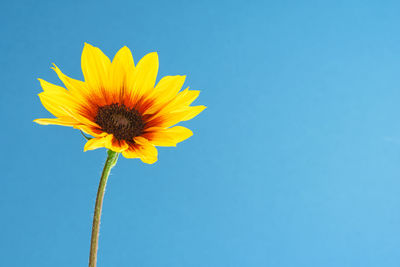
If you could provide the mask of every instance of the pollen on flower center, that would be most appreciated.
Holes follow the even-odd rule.
[[[133,141],[134,137],[139,135],[143,132],[144,125],[141,114],[136,110],[134,108],[130,109],[124,105],[117,104],[113,104],[104,106],[98,108],[97,114],[95,118],[95,122],[102,128],[102,130],[112,135],[119,140]]]

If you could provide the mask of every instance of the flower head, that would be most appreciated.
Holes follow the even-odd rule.
[[[181,126],[173,126],[181,121],[190,120],[206,108],[205,106],[189,106],[198,96],[200,92],[186,89],[180,92],[186,76],[164,76],[156,85],[156,78],[158,70],[158,58],[157,53],[150,53],[145,56],[135,65],[130,50],[126,47],[121,48],[112,61],[98,48],[85,44],[82,54],[81,64],[85,82],[73,79],[63,74],[57,66],[52,67],[67,89],[39,79],[43,90],[39,95],[41,101],[44,107],[56,117],[48,119],[36,119],[35,122],[44,125],[52,124],[56,125],[71,126],[93,136],[84,146],[84,151],[91,150],[102,147],[121,153],[127,158],[140,158],[143,162],[151,164],[157,161],[157,150],[154,146],[174,146],[192,135],[191,130]]]

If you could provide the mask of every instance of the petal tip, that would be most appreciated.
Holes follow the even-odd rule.
[[[147,54],[147,56],[154,57],[154,59],[158,60],[158,52],[154,51],[155,52],[151,52]]]
[[[143,161],[142,162],[150,165],[155,163],[159,160],[156,158],[154,158],[150,159],[146,158],[147,159],[139,158]]]
[[[48,125],[50,124],[46,122],[45,119],[36,119],[34,120],[33,121],[33,122],[38,124],[41,125]]]

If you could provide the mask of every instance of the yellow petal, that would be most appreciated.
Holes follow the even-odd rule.
[[[82,70],[85,80],[93,90],[98,90],[98,93],[101,93],[101,90],[104,90],[107,84],[108,73],[110,68],[111,63],[109,59],[100,49],[89,44],[85,43],[81,59],[81,64]]]
[[[114,134],[108,134],[105,140],[105,146],[106,148],[118,153],[123,151],[127,149],[130,146],[123,140],[118,140],[112,135]]]
[[[103,132],[98,128],[92,127],[94,126],[84,125],[77,125],[73,127],[77,129],[78,129],[89,135],[90,135],[94,137],[102,137],[107,135],[107,133]]]
[[[176,106],[188,106],[199,96],[200,92],[199,90],[191,90],[185,89],[184,91],[177,95],[177,96],[173,103]]]
[[[149,140],[149,142],[156,146],[176,146],[177,143],[181,142],[186,139],[193,135],[192,131],[190,129],[180,126],[176,126],[171,128],[166,129],[157,127],[153,127],[150,131],[143,134],[144,137]]]
[[[106,137],[102,137],[98,138],[93,138],[87,141],[84,147],[84,151],[93,150],[98,148],[105,147],[105,141]]]
[[[35,122],[42,125],[53,125],[70,126],[74,126],[80,123],[75,120],[75,119],[68,117],[65,117],[61,118],[57,118],[45,119],[47,118],[41,119],[35,119],[34,122]]]
[[[158,152],[156,148],[152,145],[145,146],[141,145],[142,146],[138,146],[138,153],[142,162],[149,164],[152,164],[156,162],[158,158]]]
[[[156,87],[153,92],[147,97],[154,100],[154,102],[150,108],[145,111],[145,114],[150,114],[154,113],[160,109],[164,105],[169,101],[170,101],[175,97],[182,87],[184,83],[186,76],[176,75],[178,76],[167,76],[162,78],[158,83]]]
[[[123,151],[122,154],[125,158],[138,158],[140,157],[138,153],[133,147],[129,147],[129,148]]]
[[[77,103],[67,94],[42,92],[38,95],[44,107],[56,117],[70,117],[74,119],[82,124],[89,125],[95,128],[100,128],[96,123],[87,118],[80,114],[84,113],[81,106]]]
[[[158,56],[156,52],[154,52],[146,55],[139,61],[136,67],[134,77],[130,83],[128,84],[128,88],[131,88],[132,91],[130,93],[131,97],[131,101],[135,102],[145,94],[145,93],[154,88],[159,66]]]
[[[138,136],[134,137],[135,144],[136,143],[140,145],[148,145],[149,143],[147,139],[141,136]]]
[[[113,150],[117,152],[121,152],[129,148],[129,147],[128,143],[124,140],[118,140],[115,139],[114,143],[113,141]]]
[[[140,158],[144,163],[151,164],[155,163],[157,160],[158,151],[157,150],[147,139],[141,136],[138,136],[134,138],[135,143],[137,143],[137,145],[133,147],[137,152]]]
[[[72,101],[71,100],[68,96],[67,94],[43,92],[39,94],[39,97],[44,107],[51,113],[55,116],[58,117],[65,117],[69,116],[69,114],[74,112],[77,108],[77,104]]]
[[[188,107],[178,111],[167,114],[163,114],[155,117],[149,120],[146,124],[150,127],[154,126],[167,128],[172,126],[182,121],[186,121],[191,119],[196,116],[206,108],[207,107],[200,105],[202,106],[198,106]]]
[[[63,83],[74,98],[75,98],[76,102],[83,104],[83,105],[87,104],[87,100],[91,94],[91,92],[87,86],[85,82],[71,78],[61,72],[61,70],[54,64],[53,63],[54,67],[51,68],[55,71],[59,78]]]
[[[44,80],[40,79],[38,79],[44,92],[55,93],[67,93],[67,90],[64,88],[63,87],[52,84]]]
[[[195,90],[191,90],[185,89],[185,90],[179,93],[174,99],[164,106],[158,111],[161,114],[165,114],[173,112],[177,110],[183,109],[188,107],[199,95],[200,91]]]
[[[131,146],[127,149],[122,152],[122,155],[127,158],[139,158],[145,163],[152,164],[157,161],[157,155],[158,153],[156,148],[148,142],[145,138],[141,137],[135,137],[135,144]]]
[[[125,96],[125,91],[127,87],[128,80],[131,82],[133,78],[135,69],[134,62],[131,52],[128,47],[124,46],[118,51],[113,60],[110,69],[109,78],[109,82],[108,89],[114,93],[115,100],[122,100]]]

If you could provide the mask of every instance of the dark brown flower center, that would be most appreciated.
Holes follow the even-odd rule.
[[[124,105],[115,104],[99,107],[97,114],[95,118],[95,122],[102,128],[102,130],[112,135],[119,140],[133,141],[133,138],[140,135],[143,131],[144,125],[141,114],[136,110],[134,108],[130,109]]]

